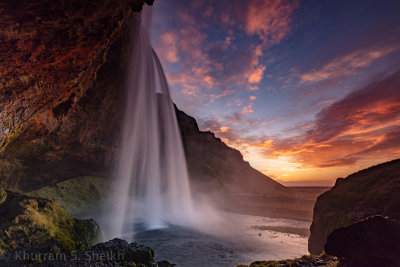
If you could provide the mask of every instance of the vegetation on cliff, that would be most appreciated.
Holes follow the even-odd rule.
[[[37,190],[29,192],[29,195],[41,197],[53,200],[57,202],[71,214],[74,216],[80,216],[98,211],[100,207],[105,203],[103,203],[110,191],[110,180],[102,177],[92,177],[88,176],[86,177],[80,177],[48,185]]]
[[[257,261],[252,263],[248,266],[241,265],[236,267],[313,267],[317,266],[324,267],[334,267],[338,266],[338,261],[336,257],[332,257],[325,254],[320,255],[322,256],[314,256],[306,255],[300,258],[286,260],[272,261]]]
[[[323,249],[327,239],[328,235],[338,228],[348,226],[361,220],[376,215],[390,216],[395,219],[400,219],[400,159],[398,159],[363,170],[353,174],[344,179],[339,178],[333,188],[318,197],[314,210],[313,222],[310,229],[309,248],[310,253],[315,254],[319,254]]]
[[[7,192],[1,187],[0,188],[0,204],[4,202],[5,201],[7,196]]]
[[[90,219],[86,220],[79,220],[74,218],[58,204],[53,201],[41,198],[33,197],[18,193],[8,191],[6,200],[0,204],[0,232],[1,248],[9,250],[21,248],[26,249],[32,247],[44,249],[56,248],[67,251],[86,249],[96,242],[101,238],[101,232],[99,227],[96,222]]]

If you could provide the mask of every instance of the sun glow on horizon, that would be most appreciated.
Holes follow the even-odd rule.
[[[241,151],[245,159],[255,168],[270,177],[285,184],[332,185],[338,177],[344,177],[359,170],[400,157],[400,71],[398,64],[400,57],[400,37],[397,33],[400,25],[394,0],[384,1],[373,0],[363,9],[359,9],[357,3],[340,2],[328,10],[323,2],[307,4],[297,0],[246,1],[232,0],[228,6],[222,1],[190,1],[184,5],[177,0],[155,2],[155,20],[153,36],[155,47],[164,66],[174,101],[178,107],[198,120],[200,130],[211,131],[226,144]],[[349,18],[350,23],[344,27],[339,18]],[[331,39],[342,40],[339,45]],[[324,25],[323,29],[314,25]]]

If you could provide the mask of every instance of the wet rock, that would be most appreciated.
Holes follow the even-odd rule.
[[[400,261],[400,223],[392,218],[380,216],[374,216],[361,221],[346,227],[340,228],[335,230],[329,235],[325,247],[326,254],[334,255],[338,257],[343,264],[349,267],[353,267],[362,266],[366,267],[381,266],[397,266]]]
[[[101,266],[108,267],[121,266],[144,267],[172,267],[173,265],[166,261],[156,262],[154,258],[154,251],[148,247],[134,243],[128,243],[127,241],[119,239],[114,239],[104,243],[100,243],[89,249],[83,251],[61,252],[57,252],[56,250],[40,251],[33,249],[22,253],[18,250],[14,250],[0,257],[4,261],[0,260],[0,266],[4,266],[1,264],[7,264],[7,266],[20,266],[24,264],[28,264],[31,266],[38,266],[55,267],[62,266],[66,267],[73,266]],[[8,258],[8,260],[3,259]]]

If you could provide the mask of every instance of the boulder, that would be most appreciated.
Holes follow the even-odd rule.
[[[154,253],[151,248],[135,243],[129,243],[124,240],[118,238],[102,243],[100,243],[84,251],[58,252],[51,250],[43,252],[36,249],[31,249],[22,253],[17,250],[10,251],[0,257],[0,266],[21,266],[23,265],[47,267],[59,267],[63,266],[67,267],[80,266],[84,267],[95,266],[110,267],[119,266],[142,267],[154,267],[158,266],[167,267],[171,267],[175,266],[167,261],[156,262],[154,258]]]
[[[400,262],[400,223],[392,218],[380,216],[374,216],[348,226],[334,230],[328,237],[325,247],[326,254],[337,256],[343,264],[349,267],[353,267],[361,266],[365,267],[384,266],[397,266]]]

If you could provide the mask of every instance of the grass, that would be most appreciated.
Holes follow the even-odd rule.
[[[43,187],[37,190],[29,192],[29,195],[50,199],[55,201],[58,203],[70,213],[75,216],[77,216],[98,210],[102,202],[107,196],[110,190],[109,180],[105,178],[89,176],[80,177],[64,181]]]
[[[307,263],[311,264],[315,264],[315,266],[328,267],[337,267],[339,262],[338,262],[337,258],[329,256],[325,254],[320,254],[322,255],[318,256],[305,255],[300,258],[286,260],[272,261],[258,261],[251,263],[249,267],[287,267],[302,266]],[[241,266],[236,266],[239,267],[248,267],[244,265],[239,265]],[[307,266],[309,265],[304,265]]]
[[[1,187],[0,188],[0,204],[1,204],[6,200],[7,196],[7,192]]]
[[[9,218],[0,218],[0,225],[2,226],[0,230],[0,247],[8,247],[12,249],[20,247],[24,247],[28,244],[34,247],[46,244],[51,246],[55,245],[60,249],[66,251],[77,251],[86,249],[99,240],[101,236],[100,227],[92,220],[79,220],[74,218],[64,209],[60,205],[53,201],[41,198],[36,198],[12,192],[8,192],[12,197],[0,206],[3,210],[12,210],[13,215],[9,213]]]

